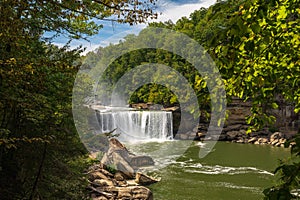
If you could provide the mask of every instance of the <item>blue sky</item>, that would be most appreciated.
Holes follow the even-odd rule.
[[[77,47],[81,45],[86,48],[86,52],[94,50],[100,46],[106,46],[111,43],[116,43],[120,40],[125,36],[129,34],[137,34],[148,25],[143,24],[131,26],[126,24],[122,24],[114,23],[106,21],[99,22],[104,25],[104,28],[100,30],[98,34],[88,38],[91,41],[79,40],[74,40],[71,44],[71,48]],[[157,4],[157,8],[156,12],[161,13],[156,21],[166,21],[171,20],[175,22],[179,19],[184,16],[189,16],[194,10],[198,10],[202,7],[208,7],[216,2],[216,0],[158,0]],[[60,36],[53,42],[59,46],[63,46],[68,39],[64,36]]]

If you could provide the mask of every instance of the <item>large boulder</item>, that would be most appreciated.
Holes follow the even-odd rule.
[[[154,159],[153,161],[152,157],[143,155],[141,156],[135,156],[131,157],[130,164],[136,168],[146,166],[150,166],[154,165]]]
[[[120,142],[115,138],[111,138],[109,141],[109,146],[108,150],[104,155],[101,161],[102,164],[106,166],[111,166],[115,167],[117,171],[119,171],[123,172],[126,176],[126,178],[134,178],[136,172],[140,167],[154,165],[154,161],[151,157],[147,156],[137,156],[129,152],[127,148]]]
[[[113,152],[112,155],[113,163],[116,168],[116,170],[122,171],[128,178],[133,178],[135,174],[135,170],[130,163],[130,162],[123,157],[122,156],[122,155],[117,152]]]
[[[137,199],[142,200],[153,200],[153,196],[151,191],[147,188],[142,185],[148,185],[157,182],[158,180],[142,174],[137,172],[135,179],[127,179],[124,172],[118,171],[114,174],[112,174],[103,168],[103,165],[95,165],[90,167],[88,172],[89,176],[89,184],[88,188],[90,189],[91,195],[91,200],[103,200],[124,199],[133,200]]]

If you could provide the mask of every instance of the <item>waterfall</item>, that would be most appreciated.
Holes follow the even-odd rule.
[[[120,133],[120,139],[123,140],[168,140],[173,138],[172,112],[162,111],[149,111],[123,110],[119,111],[112,110],[104,111],[98,110],[97,115],[101,133],[106,133],[116,129],[115,133]]]

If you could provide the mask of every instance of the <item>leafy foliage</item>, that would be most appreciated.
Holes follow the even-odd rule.
[[[229,72],[226,79],[227,89],[227,94],[232,96],[237,96],[246,100],[251,98],[252,106],[252,114],[248,119],[248,123],[254,124],[253,129],[256,130],[266,123],[271,124],[275,117],[266,115],[269,108],[279,109],[279,99],[282,97],[285,101],[295,105],[295,112],[299,111],[299,63],[299,19],[299,11],[298,7],[293,5],[299,5],[299,1],[260,1],[250,1],[240,4],[239,9],[233,13],[225,30],[226,36],[226,40],[218,41],[214,52],[218,61],[220,70]]]
[[[280,165],[276,168],[275,173],[279,175],[280,177],[280,181],[277,185],[270,188],[264,189],[265,199],[294,199],[298,197],[299,197],[299,191],[300,163],[299,159],[300,151],[300,134],[298,134],[294,139],[290,141],[285,144],[286,148],[292,144],[291,153],[291,157],[288,159],[284,161],[280,161]]]
[[[191,14],[189,18],[185,17],[174,23],[170,21],[150,24],[150,26],[168,28],[185,33],[203,45],[215,61],[226,85],[227,98],[238,97],[252,102],[251,114],[245,121],[251,125],[249,131],[255,131],[266,125],[271,127],[276,119],[267,112],[271,109],[281,109],[281,101],[293,106],[296,114],[300,109],[300,66],[300,50],[299,46],[300,42],[299,32],[300,28],[300,17],[299,0],[262,0],[240,1],[228,0],[219,2],[207,9],[203,8]],[[114,84],[127,70],[144,62],[154,62],[172,66],[193,84],[193,88],[196,92],[202,108],[208,109],[210,100],[203,77],[193,71],[192,67],[182,59],[162,50],[143,50],[125,55],[113,63],[107,74]],[[299,137],[296,137],[295,145],[292,149],[292,157],[289,161],[281,162],[280,166],[276,169],[276,173],[281,175],[281,180],[278,186],[265,190],[266,199],[288,199],[295,198],[293,193],[298,192],[299,186]],[[176,103],[174,96],[161,86],[148,84],[138,89],[134,94],[131,100],[133,102],[145,102],[152,101],[163,104],[171,104]],[[122,48],[122,45],[130,45],[135,36],[128,36],[124,42],[117,46],[110,46],[100,50],[95,54],[101,54],[105,60],[106,54],[116,48]],[[165,45],[171,45],[175,42],[179,42],[175,37],[171,40],[167,40]],[[153,35],[148,38],[156,37]]]
[[[54,0],[46,1],[28,1],[5,0],[0,2],[0,139],[0,189],[1,199],[85,199],[85,181],[81,174],[89,163],[85,157],[87,152],[80,141],[73,123],[71,102],[73,83],[80,63],[76,62],[80,55],[81,49],[68,50],[68,43],[62,49],[51,44],[51,38],[46,38],[44,32],[55,33],[54,37],[60,34],[67,35],[70,39],[83,38],[95,34],[102,26],[94,20],[113,20],[124,23],[141,23],[157,15],[152,10],[155,1],[89,1],[85,0],[81,1],[74,0],[58,1]]]
[[[112,91],[120,79],[122,77],[131,70],[135,68],[135,76],[125,81],[127,85],[123,87],[129,95],[132,90],[131,85],[142,82],[143,80],[148,78],[148,73],[153,74],[153,80],[160,80],[163,74],[165,74],[164,68],[159,65],[170,66],[182,75],[194,90],[199,100],[199,105],[207,110],[209,107],[210,101],[210,97],[208,94],[207,84],[199,73],[191,64],[181,57],[159,48],[155,49],[141,49],[132,51],[121,56],[111,62],[111,55],[115,52],[122,52],[124,48],[133,49],[135,45],[139,45],[140,39],[138,38],[151,38],[159,41],[160,45],[171,48],[178,46],[176,42],[178,38],[170,38],[170,36],[159,37],[154,33],[142,32],[139,36],[132,35],[128,35],[123,42],[117,45],[111,45],[107,47],[98,49],[98,51],[94,53],[90,53],[83,62],[85,67],[88,65],[84,63],[97,63],[94,65],[90,65],[91,67],[85,72],[93,77],[93,81],[97,83],[97,96],[103,103],[109,104],[111,100],[106,98],[111,96]],[[166,106],[178,105],[178,98],[172,90],[172,85],[162,85],[155,83],[150,83],[141,86],[133,92],[128,103],[147,103],[149,102]],[[179,85],[181,81],[176,73],[170,73],[167,76],[173,85]],[[150,65],[143,70],[139,70],[134,67],[138,66],[145,65]],[[181,103],[187,102],[190,96],[184,96]],[[107,69],[104,63],[109,63]],[[103,75],[102,77],[98,78],[99,73]],[[155,67],[150,64],[155,62]],[[93,61],[98,58],[98,62]],[[156,64],[159,66],[155,68]]]

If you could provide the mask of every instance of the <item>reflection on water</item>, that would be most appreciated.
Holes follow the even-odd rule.
[[[251,200],[264,198],[262,192],[264,188],[273,185],[276,178],[272,172],[276,167],[278,163],[278,159],[286,159],[289,155],[289,149],[275,147],[246,144],[239,144],[220,142],[216,145],[214,149],[209,155],[202,159],[198,158],[199,148],[205,148],[205,144],[195,142],[185,151],[190,143],[183,141],[174,141],[182,144],[173,145],[172,142],[160,143],[149,143],[129,145],[130,150],[139,154],[143,154],[152,156],[156,163],[156,167],[146,169],[152,171],[152,175],[159,176],[162,178],[161,182],[150,186],[154,194],[154,199],[169,200],[175,200],[179,199],[188,200],[235,199]]]

